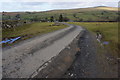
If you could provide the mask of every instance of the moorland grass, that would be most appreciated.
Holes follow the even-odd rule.
[[[32,36],[30,37],[34,36],[47,33],[52,32],[57,30],[62,29],[68,26],[61,24],[57,26],[53,25],[55,23],[51,22],[36,22],[31,24],[26,24],[22,26],[17,27],[13,29],[14,28],[7,29],[3,29],[2,32],[2,39],[7,38],[9,38],[21,36],[21,37],[24,36]]]
[[[110,52],[114,53],[114,54],[119,52],[120,50],[118,49],[118,45],[120,45],[120,42],[118,40],[118,22],[70,22],[70,24],[80,25],[80,26],[84,27],[95,34],[96,34],[96,31],[100,31],[101,32],[103,36],[102,41],[107,41],[110,43],[107,45],[104,46],[108,48],[109,51],[110,49]]]

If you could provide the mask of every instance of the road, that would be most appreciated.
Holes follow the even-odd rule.
[[[2,59],[3,67],[3,78],[29,78],[34,72],[37,69],[47,61],[51,59],[53,57],[59,54],[61,50],[63,50],[67,45],[71,43],[74,38],[83,30],[82,27],[79,26],[69,25],[70,27],[57,31],[51,33],[36,37],[32,38],[33,39],[25,40],[25,41],[13,46],[10,47],[12,48],[7,48],[3,49]]]

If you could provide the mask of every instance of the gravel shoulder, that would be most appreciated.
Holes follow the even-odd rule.
[[[117,78],[118,76],[118,64],[116,58],[110,55],[109,56],[109,51],[107,51],[104,47],[100,45],[101,44],[97,42],[95,35],[94,35],[90,32],[86,30],[82,36],[80,37],[78,45],[80,49],[80,53],[79,51],[76,55],[76,58],[71,66],[62,77],[65,78]]]

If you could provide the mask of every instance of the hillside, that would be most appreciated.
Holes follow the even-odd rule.
[[[61,15],[62,13],[63,17],[67,17],[69,20],[74,21],[117,21],[118,19],[118,8],[114,7],[92,7],[88,8],[84,8],[74,9],[58,10],[53,10],[41,12],[4,12],[3,15],[3,20],[13,19],[12,20],[16,17],[15,16],[19,14],[22,21],[23,20],[33,20],[35,19],[37,21],[49,21],[51,16],[53,16],[55,21],[57,21],[59,17],[60,13]]]

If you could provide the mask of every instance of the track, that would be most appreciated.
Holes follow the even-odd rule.
[[[2,58],[3,68],[3,78],[29,78],[32,73],[47,61],[51,59],[53,57],[57,55],[68,45],[73,41],[73,39],[77,37],[77,36],[83,29],[79,26],[71,25],[67,24],[65,24],[70,26],[70,27],[60,30],[47,34],[30,39],[25,41],[20,44],[13,46],[10,48],[3,49],[3,54]]]

